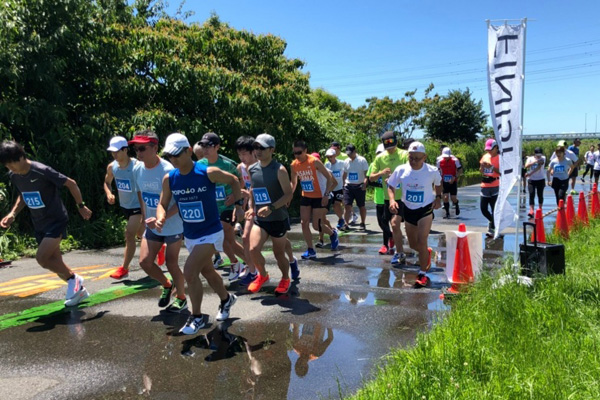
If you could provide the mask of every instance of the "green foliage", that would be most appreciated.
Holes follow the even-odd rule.
[[[465,91],[457,90],[451,90],[447,95],[436,99],[427,105],[427,112],[424,118],[423,127],[427,133],[427,137],[435,140],[461,142],[471,143],[477,140],[477,135],[483,131],[485,126],[487,116],[483,110],[482,101],[476,102],[472,99],[470,89]]]

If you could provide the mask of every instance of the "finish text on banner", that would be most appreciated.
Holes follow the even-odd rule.
[[[515,25],[504,24],[499,26],[488,25],[488,80],[492,123],[500,153],[500,167],[501,173],[499,194],[494,213],[495,232],[496,238],[502,230],[515,222],[517,214],[508,201],[508,197],[515,184],[519,183],[521,171],[522,113],[524,73],[524,66],[525,24]]]

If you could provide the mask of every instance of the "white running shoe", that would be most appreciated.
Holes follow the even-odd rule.
[[[83,278],[76,274],[72,278],[67,281],[67,290],[64,305],[68,307],[77,305],[83,300],[89,296],[89,294],[83,285]]]
[[[216,318],[217,321],[223,321],[229,318],[229,316],[231,308],[235,303],[238,297],[231,293],[230,293],[227,301],[223,303],[223,302],[220,303],[218,312]]]
[[[238,278],[241,279],[245,278],[250,272],[249,269],[246,264],[243,264],[242,266],[242,270],[239,275]]]
[[[198,316],[190,315],[184,326],[178,331],[183,334],[188,335],[196,334],[200,329],[204,328],[206,324],[204,320],[203,316]]]
[[[230,272],[228,278],[230,282],[234,281],[239,278],[240,274],[242,270],[242,266],[241,262],[238,261],[230,267]]]
[[[350,225],[355,225],[358,220],[358,216],[353,211],[352,214],[350,221]]]

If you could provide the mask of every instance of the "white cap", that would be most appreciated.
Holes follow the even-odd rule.
[[[451,149],[448,147],[444,147],[442,151],[442,156],[445,157],[451,157]]]
[[[408,150],[409,153],[425,153],[425,146],[420,142],[414,141],[416,142],[411,143]]]
[[[327,156],[336,156],[336,150],[332,148],[330,148],[326,151],[325,156],[329,157]]]
[[[385,149],[383,143],[381,143],[377,146],[376,150],[376,154],[383,153],[381,152],[385,151]]]
[[[176,155],[180,153],[184,150],[191,147],[187,138],[183,134],[179,133],[172,133],[167,137],[163,151],[163,154]]]
[[[109,143],[109,148],[108,146],[107,151],[114,152],[121,150],[124,147],[128,147],[128,144],[127,139],[121,136],[116,136],[111,139]]]

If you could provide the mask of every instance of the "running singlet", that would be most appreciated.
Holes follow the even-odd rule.
[[[565,158],[561,161],[557,158],[551,160],[549,167],[553,172],[551,177],[561,180],[567,180],[569,176],[568,172],[570,168],[574,163],[569,159]]]
[[[244,163],[240,163],[240,166],[241,176],[244,183],[244,188],[248,190],[250,189],[251,185],[251,181],[250,176],[248,172],[249,167],[247,167]]]
[[[216,163],[209,163],[205,157],[197,162],[207,166],[213,166],[217,167],[223,171],[230,173],[238,177],[237,164],[232,160],[220,154],[219,154]],[[215,197],[217,201],[218,209],[219,214],[227,210],[233,210],[235,206],[233,204],[229,206],[225,206],[225,198],[233,193],[230,185],[220,184],[216,184],[215,193]]]
[[[589,165],[594,165],[594,159],[595,161],[594,153],[591,151],[587,151],[585,154],[586,163]]]
[[[255,213],[259,209],[277,202],[284,194],[278,178],[278,172],[282,165],[279,162],[272,160],[270,164],[265,167],[261,166],[260,162],[253,164],[249,169],[252,182],[252,191]],[[266,217],[262,217],[256,216],[256,219],[262,221],[281,221],[289,218],[287,207],[283,206],[274,210]]]
[[[292,171],[298,175],[302,191],[302,196],[310,198],[323,198],[326,188],[327,180],[322,174],[318,174],[315,166],[314,165],[316,158],[310,155],[307,155],[307,159],[302,163],[297,160],[292,161],[291,165]]]
[[[179,169],[174,169],[169,172],[169,184],[173,197],[179,208],[179,214],[183,222],[183,233],[185,238],[190,239],[196,239],[216,233],[222,230],[216,199],[214,194],[216,185],[208,179],[207,170],[207,166],[199,162],[195,162],[194,167],[188,174],[182,175]]]
[[[532,164],[528,169],[529,174],[534,170],[536,171],[530,175],[528,179],[532,181],[544,180],[546,179],[545,168],[544,170],[546,160],[544,156],[540,156],[540,158],[536,158],[535,156],[531,156],[527,158],[525,165]],[[540,168],[536,170],[536,169],[539,164]]]
[[[342,190],[343,186],[343,175],[345,164],[342,162],[336,159],[336,163],[332,164],[328,161],[325,163],[325,167],[331,172],[333,177],[336,179],[337,183],[333,191],[337,191]]]
[[[9,177],[12,183],[18,190],[26,206],[29,208],[34,228],[37,232],[43,230],[47,226],[57,222],[64,222],[68,221],[68,215],[60,196],[60,190],[67,181],[67,177],[61,173],[46,165],[35,161],[30,161],[30,170],[24,175],[20,175],[9,171]]]
[[[156,217],[156,211],[160,200],[160,196],[162,189],[162,181],[165,175],[175,168],[167,161],[161,158],[158,164],[148,170],[143,162],[139,162],[134,168],[134,175],[137,191],[140,192],[145,212],[145,218]],[[153,233],[160,236],[171,236],[183,233],[183,226],[181,218],[176,214],[166,220],[161,232],[159,232],[155,229],[151,229]],[[167,207],[170,208],[176,203],[173,198]]]
[[[420,170],[413,170],[408,163],[395,168],[397,169],[389,177],[388,185],[393,186],[401,185],[402,189],[402,201],[406,207],[412,210],[427,206],[435,201],[435,196],[433,186],[437,186],[441,185],[441,176],[437,168],[425,162]]]
[[[124,168],[120,168],[118,163],[115,159],[111,165],[118,193],[119,202],[120,206],[126,209],[133,209],[140,208],[139,200],[135,188],[134,176],[133,172],[134,168],[138,161],[134,158],[131,158],[129,164]]]
[[[457,172],[460,167],[461,169],[461,164],[459,160],[455,156],[451,155],[450,157],[443,157],[441,156],[437,158],[436,163],[437,167],[441,174],[443,182],[449,183],[451,179],[457,176]]]
[[[395,149],[397,150],[391,154],[388,153],[387,150],[380,154],[376,157],[373,163],[372,173],[378,173],[386,168],[390,168],[390,173],[394,171],[399,165],[404,164],[408,161],[408,155],[407,151],[399,149]],[[385,181],[389,176],[383,176],[384,188],[384,199],[389,200],[387,188]],[[396,187],[395,189],[397,189],[395,195],[397,200],[401,199],[402,194],[400,188]]]
[[[501,177],[499,173],[493,171],[492,167],[483,169],[484,181],[486,177],[491,178],[496,178],[489,182],[481,182],[481,187],[487,188],[490,187],[499,187],[500,183],[498,178]],[[488,153],[485,153],[480,160],[480,164],[484,162],[492,164],[496,169],[499,169],[499,156],[497,155],[493,157]]]

